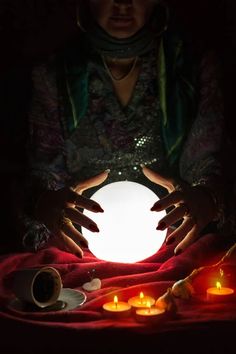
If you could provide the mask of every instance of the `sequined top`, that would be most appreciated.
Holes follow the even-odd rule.
[[[141,72],[136,84],[134,92],[130,101],[126,107],[123,107],[114,93],[112,82],[101,61],[91,61],[88,66],[89,78],[89,108],[87,113],[74,133],[65,141],[68,173],[72,175],[74,180],[84,180],[107,169],[111,170],[109,176],[108,183],[120,180],[129,180],[151,185],[157,192],[158,188],[154,184],[150,184],[141,172],[140,164],[144,164],[161,171],[165,165],[165,153],[162,140],[160,134],[160,116],[157,82],[156,77],[157,73],[156,56],[154,51],[143,59]]]
[[[163,188],[153,184],[144,177],[140,168],[140,163],[145,164],[158,171],[168,173],[166,155],[160,131],[160,116],[157,81],[157,71],[156,54],[154,50],[143,59],[141,71],[131,99],[126,107],[122,107],[114,93],[111,80],[101,61],[90,61],[88,66],[89,76],[89,107],[87,113],[71,136],[65,138],[62,121],[65,117],[61,116],[60,102],[55,70],[46,62],[33,70],[34,92],[30,116],[30,132],[31,140],[30,149],[31,181],[37,181],[36,185],[43,189],[57,190],[66,185],[81,181],[106,169],[112,169],[109,178],[106,183],[119,180],[127,180],[137,181],[151,187],[160,197],[163,193]],[[201,180],[208,181],[213,175],[219,177],[222,173],[219,156],[222,140],[223,126],[222,101],[218,82],[217,67],[211,54],[203,58],[201,66],[201,99],[198,113],[185,144],[179,163],[179,169],[177,173],[182,179],[192,184],[196,184]],[[34,248],[37,249],[42,240],[33,240]],[[28,225],[33,226],[32,222],[28,221]]]

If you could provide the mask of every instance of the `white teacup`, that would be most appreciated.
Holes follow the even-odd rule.
[[[59,272],[55,268],[51,267],[43,267],[41,268],[37,268],[25,269],[19,270],[14,273],[12,284],[12,289],[17,298],[21,300],[35,305],[41,308],[44,308],[53,304],[56,302],[60,294],[62,287],[62,283],[61,278]]]

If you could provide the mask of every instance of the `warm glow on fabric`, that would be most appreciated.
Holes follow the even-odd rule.
[[[93,233],[84,228],[82,230],[83,234],[89,242],[89,249],[97,258],[111,262],[132,263],[141,261],[155,254],[161,248],[167,232],[155,230],[159,220],[165,215],[165,211],[157,212],[153,212],[149,210],[158,199],[154,192],[142,185],[134,182],[126,181],[120,182],[116,182],[106,185],[97,191],[91,198],[99,203],[104,210],[104,213],[93,213],[86,210],[83,213],[96,222],[100,230],[98,234]]]

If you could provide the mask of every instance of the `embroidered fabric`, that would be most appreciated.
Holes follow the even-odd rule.
[[[141,162],[142,163],[160,171],[166,166],[166,158],[162,140],[160,134],[160,122],[161,116],[158,97],[158,92],[156,80],[157,70],[155,50],[148,56],[143,57],[141,73],[136,85],[134,93],[129,103],[126,107],[122,107],[118,99],[114,94],[112,83],[100,59],[89,63],[89,108],[87,113],[81,122],[79,128],[65,142],[67,167],[70,175],[76,180],[83,180],[101,172],[107,169],[111,170],[107,184],[119,180],[130,180],[146,184],[149,182],[143,177],[140,166]],[[150,183],[151,187],[158,195],[162,189]]]
[[[213,221],[213,222],[217,222],[219,228],[223,226],[225,222],[225,214],[226,212],[225,207],[224,192],[221,184],[214,182],[214,176],[210,176],[212,177],[203,177],[199,180],[198,181],[193,183],[192,185],[195,186],[200,186],[204,188],[205,188],[206,192],[209,193],[213,201],[217,211],[217,213]]]
[[[31,219],[28,217],[24,216],[23,218],[24,218],[23,222],[26,229],[22,242],[24,247],[26,250],[35,252],[39,250],[45,246],[51,236],[50,232],[45,225],[37,221],[38,220]]]
[[[217,214],[214,221],[216,222],[218,229],[222,227],[226,220],[225,197],[225,189],[223,177],[224,174],[222,169],[221,152],[224,128],[223,105],[223,101],[219,83],[220,79],[219,75],[220,71],[218,62],[213,54],[211,52],[203,58],[201,65],[201,99],[199,107],[199,114],[193,125],[188,137],[180,161],[180,174],[184,180],[188,182],[193,186],[199,185],[204,187],[210,194],[217,208]]]

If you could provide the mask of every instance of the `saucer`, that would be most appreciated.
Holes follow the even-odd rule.
[[[42,313],[56,311],[67,311],[72,310],[84,304],[87,298],[84,292],[68,288],[62,288],[60,294],[56,303],[52,305],[45,308],[40,308],[35,305],[26,303],[23,301],[17,298],[12,299],[9,303],[8,306],[9,309],[22,314],[29,313]]]
[[[65,302],[66,305],[63,311],[66,311],[74,309],[84,304],[87,298],[87,297],[84,292],[81,292],[81,291],[68,288],[62,288],[61,292],[58,298],[59,301],[61,301]]]

